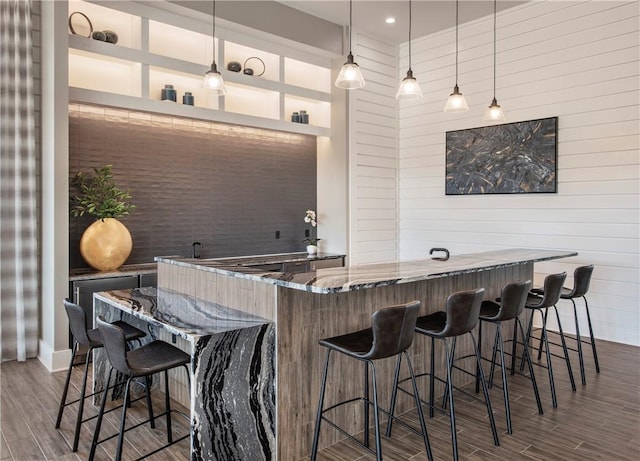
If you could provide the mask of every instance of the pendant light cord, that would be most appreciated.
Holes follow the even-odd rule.
[[[497,0],[494,0],[494,5],[493,38],[493,97],[495,101],[496,87],[496,27],[497,5]]]
[[[408,27],[409,35],[409,70],[411,70],[411,54],[412,56],[411,47],[411,37],[412,17],[412,7],[411,0],[409,0],[409,29]]]
[[[455,61],[455,85],[457,88],[458,84],[458,25],[459,21],[458,10],[459,12],[458,4],[458,0],[456,0],[456,27],[455,32],[456,40]]]
[[[352,0],[350,0],[349,7],[350,5],[349,20],[349,52],[351,55],[352,49]]]
[[[215,49],[215,32],[216,12],[216,2],[217,1],[213,0],[213,6],[212,27],[212,43],[213,47],[212,51],[213,53],[213,60],[215,63],[215,54],[216,56]]]

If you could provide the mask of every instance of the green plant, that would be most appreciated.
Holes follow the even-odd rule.
[[[73,184],[77,190],[77,195],[72,197],[71,212],[74,217],[82,216],[86,213],[98,219],[111,218],[117,218],[128,215],[136,206],[127,202],[131,197],[129,190],[121,190],[115,184],[112,173],[112,165],[106,165],[101,168],[93,168],[94,174],[89,176],[79,172],[73,180]]]

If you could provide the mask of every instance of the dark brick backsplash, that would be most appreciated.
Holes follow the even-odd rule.
[[[122,188],[129,188],[136,208],[132,214],[121,219],[133,235],[133,251],[126,264],[150,262],[158,255],[191,255],[193,241],[204,244],[200,254],[205,258],[211,257],[303,251],[304,230],[309,226],[303,222],[305,210],[316,207],[316,137],[239,126],[92,106],[71,104],[69,112],[69,177],[74,177],[78,171],[89,172],[95,167],[112,164],[116,184]],[[83,231],[93,221],[90,217],[70,218],[70,268],[87,267],[79,253],[79,241]],[[280,240],[275,239],[275,230],[280,230]]]

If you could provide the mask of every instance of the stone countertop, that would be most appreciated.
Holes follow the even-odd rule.
[[[249,279],[300,290],[323,294],[343,292],[398,284],[476,272],[526,263],[532,263],[576,256],[578,252],[535,249],[505,249],[471,254],[453,255],[446,261],[427,259],[321,269],[314,271],[302,273],[269,272],[235,262],[236,259],[200,260],[158,257],[155,261],[215,272],[235,277]]]
[[[331,259],[337,259],[347,257],[343,254],[321,253],[310,255],[305,252],[298,252],[294,253],[287,253],[263,255],[257,255],[202,259],[197,259],[171,256],[163,257],[156,257],[155,261],[177,261],[200,266],[208,266],[217,267],[221,266],[246,267],[261,265],[284,263],[322,260]]]
[[[223,261],[229,265],[245,266],[296,262],[344,258],[344,254],[319,253],[316,255],[309,255],[305,252],[292,253],[230,257],[206,259],[196,259],[179,256],[169,256],[161,258],[169,258],[182,261],[200,262],[217,262]],[[120,277],[153,273],[157,272],[157,263],[149,263],[124,265],[115,270],[109,271],[100,271],[90,268],[82,268],[69,270],[69,280],[74,281],[105,278]]]
[[[193,340],[197,337],[233,331],[264,324],[271,321],[212,302],[195,298],[187,295],[153,287],[144,287],[95,293],[95,298],[149,323],[161,326],[172,333],[189,340]]]
[[[138,264],[124,265],[115,270],[109,271],[100,271],[90,268],[82,268],[69,270],[69,281],[75,281],[106,278],[121,277],[153,273],[157,272],[157,263],[146,263],[144,264]]]

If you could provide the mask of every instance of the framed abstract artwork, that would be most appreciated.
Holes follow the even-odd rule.
[[[542,193],[557,193],[557,117],[540,119],[446,132],[446,195]]]

